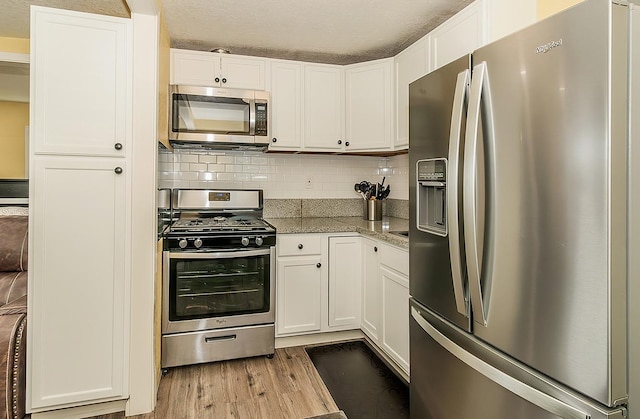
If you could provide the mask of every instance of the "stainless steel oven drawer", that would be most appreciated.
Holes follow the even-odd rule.
[[[216,361],[255,356],[273,354],[275,349],[275,328],[273,324],[182,333],[162,336],[162,368]]]

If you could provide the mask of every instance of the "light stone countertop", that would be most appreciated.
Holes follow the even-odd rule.
[[[276,228],[277,234],[312,233],[325,233],[354,232],[377,239],[402,248],[408,249],[408,238],[394,234],[388,233],[391,231],[407,231],[409,227],[409,220],[395,217],[383,217],[381,221],[371,221],[365,220],[361,217],[340,217],[312,218],[303,217],[299,218],[266,218],[266,221]]]

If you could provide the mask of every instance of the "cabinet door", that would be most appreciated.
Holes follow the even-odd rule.
[[[32,154],[64,154],[110,156],[124,156],[130,137],[131,91],[131,24],[129,19],[125,19],[52,9],[33,7],[31,16],[32,36],[31,60],[33,97],[31,117]]]
[[[343,75],[341,67],[324,65],[305,65],[304,86],[304,149],[323,151],[321,150],[343,150]]]
[[[409,84],[426,74],[428,70],[429,46],[429,38],[425,37],[420,40],[403,51],[395,57],[396,73],[396,132],[394,148],[402,148],[409,145]]]
[[[346,79],[346,121],[345,150],[350,151],[379,150],[391,148],[393,131],[392,122],[392,77],[393,59],[388,59],[366,64],[360,64],[348,67],[345,73]]]
[[[277,263],[276,310],[276,330],[278,335],[306,332],[321,331],[321,306],[322,266],[319,257],[301,257],[279,258]]]
[[[30,400],[32,409],[50,408],[66,404],[84,404],[93,401],[126,396],[128,337],[128,245],[125,196],[127,169],[121,159],[36,156],[33,160],[34,174],[31,201],[33,216],[30,222],[29,311],[28,327]],[[122,168],[122,174],[114,173],[117,166]]]
[[[220,57],[220,71],[221,87],[257,90],[265,90],[265,66],[266,60],[258,58],[254,58],[234,56],[226,56],[224,55]]]
[[[329,242],[329,316],[328,323],[329,327],[352,328],[360,328],[361,272],[361,237],[330,237]]]
[[[217,86],[220,84],[214,80],[220,77],[220,58],[216,55],[207,52],[171,49],[171,63],[170,80],[171,84],[199,85],[204,86]]]
[[[378,243],[373,240],[363,239],[362,274],[362,318],[361,325],[362,329],[375,343],[379,344],[382,307],[381,292],[380,294],[379,253]]]
[[[302,137],[302,131],[301,127],[302,119],[302,65],[295,63],[276,62],[271,63],[271,112],[272,118],[271,122],[273,138],[269,148],[276,150],[282,149],[293,150],[300,148]]]
[[[482,1],[476,1],[460,12],[434,30],[430,34],[431,46],[430,50],[431,54],[431,70],[438,68],[473,51],[486,43],[487,37],[486,32],[486,4]]]
[[[388,355],[392,357],[405,372],[409,374],[409,282],[407,277],[398,273],[381,266],[380,271],[382,287],[383,312],[382,339],[382,347]]]

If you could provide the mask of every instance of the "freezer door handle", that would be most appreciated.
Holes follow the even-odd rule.
[[[466,317],[469,317],[465,292],[462,265],[463,256],[461,250],[459,218],[460,179],[461,137],[462,133],[463,119],[466,113],[469,91],[470,70],[466,69],[458,74],[454,96],[449,143],[448,165],[446,197],[447,204],[447,217],[449,224],[449,245],[454,293],[457,311]]]
[[[481,282],[483,246],[484,241],[480,236],[480,227],[477,213],[479,202],[478,196],[480,192],[484,194],[485,184],[478,184],[480,141],[479,136],[481,114],[484,131],[489,137],[489,142],[493,140],[492,109],[486,62],[483,62],[473,67],[464,149],[463,196],[464,207],[463,211],[465,246],[470,297],[474,320],[485,326],[487,325],[487,313],[489,292],[484,298]],[[490,289],[490,283],[486,283],[486,291]],[[489,281],[490,275],[486,275]]]
[[[440,332],[425,319],[415,307],[411,307],[411,314],[413,318],[422,329],[442,347],[465,364],[495,383],[544,410],[565,419],[590,419],[590,415],[575,408],[516,379],[466,351],[460,347]]]

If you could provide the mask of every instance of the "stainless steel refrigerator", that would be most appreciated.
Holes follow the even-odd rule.
[[[411,417],[423,419],[564,418],[623,418],[627,408],[627,275],[627,242],[639,234],[630,230],[629,195],[630,85],[634,81],[629,51],[639,48],[638,35],[632,30],[638,15],[634,6],[603,0],[589,0],[482,48],[413,82],[410,86],[410,377]]]

